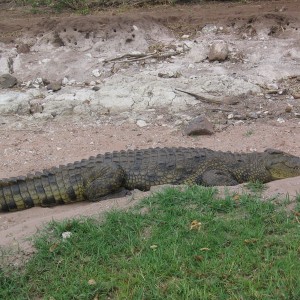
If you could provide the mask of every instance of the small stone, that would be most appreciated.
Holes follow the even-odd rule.
[[[92,72],[93,76],[98,77],[100,77],[101,74],[99,69],[94,69]]]
[[[266,85],[267,89],[272,90],[278,90],[279,88],[277,84],[275,83],[270,83]]]
[[[137,120],[136,124],[138,125],[136,126],[143,127],[147,126],[147,123],[143,120]]]
[[[67,85],[69,82],[68,78],[66,77],[65,76],[62,80],[62,85]]]
[[[278,124],[279,122],[280,124],[285,122],[286,121],[282,118],[280,116],[277,120]]]
[[[179,126],[183,124],[183,121],[181,120],[176,120],[174,124],[175,126]]]
[[[238,120],[245,120],[248,118],[244,115],[238,114],[234,114],[233,119]]]
[[[50,81],[48,79],[44,78],[42,80],[44,85],[46,86],[50,84]]]
[[[285,109],[285,112],[290,113],[291,113],[293,106],[291,105],[287,105]]]
[[[17,51],[19,54],[23,53],[25,54],[30,52],[30,46],[27,44],[22,43],[18,45],[17,46]]]
[[[234,121],[234,125],[239,125],[244,124],[244,121],[243,120],[239,120],[235,122]]]
[[[184,131],[185,134],[189,136],[192,135],[211,135],[214,133],[214,129],[212,123],[203,115],[200,116],[195,118],[187,125],[187,126]]]
[[[180,72],[175,72],[169,71],[171,72],[161,73],[162,72],[158,73],[158,77],[163,78],[178,78],[182,75],[181,74]]]
[[[95,86],[91,89],[94,91],[99,91],[100,89],[100,87],[99,86]]]
[[[88,282],[89,285],[95,285],[96,283],[97,282],[93,279],[89,279]]]
[[[217,32],[218,28],[216,25],[212,24],[207,24],[202,28],[201,32],[202,30],[202,33],[206,34],[213,33]]]
[[[258,118],[258,114],[255,112],[250,112],[246,115],[251,119],[257,119]]]
[[[228,114],[227,119],[229,119],[229,120],[234,118],[234,114],[233,113],[229,113],[231,114]]]
[[[37,102],[30,102],[30,113],[33,114],[38,113],[42,113],[43,109],[43,105],[42,107],[41,103]]]
[[[9,74],[4,74],[0,76],[0,88],[4,88],[3,89],[7,88],[11,88],[17,84],[17,78]]]
[[[295,98],[293,99],[299,99],[300,97],[300,93],[294,92],[293,94],[292,92],[292,96]]]
[[[216,41],[211,45],[208,56],[209,61],[223,61],[227,59],[229,52],[228,46],[226,42],[222,40],[220,41]]]
[[[53,92],[57,91],[61,89],[61,82],[54,82],[47,85],[47,90],[52,90]]]
[[[300,118],[300,113],[294,113],[294,115],[296,118]]]
[[[181,38],[184,39],[188,39],[190,36],[186,34],[184,35],[182,35]]]
[[[72,233],[73,232],[66,231],[68,232],[63,232],[62,234],[62,238],[65,239],[67,239],[71,237]]]

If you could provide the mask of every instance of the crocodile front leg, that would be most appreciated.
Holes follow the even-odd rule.
[[[124,185],[125,177],[125,173],[121,166],[113,162],[104,162],[91,169],[86,170],[83,175],[83,184],[86,198],[90,201],[98,201],[102,197],[111,193],[113,193],[121,189]]]

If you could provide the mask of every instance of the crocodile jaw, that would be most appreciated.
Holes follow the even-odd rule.
[[[300,176],[300,158],[298,157],[290,157],[288,160],[279,162],[270,165],[268,169],[271,175],[272,179],[272,180],[290,178],[288,177],[293,177]]]

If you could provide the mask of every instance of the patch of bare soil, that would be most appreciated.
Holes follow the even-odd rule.
[[[212,136],[189,137],[184,135],[181,127],[175,126],[172,118],[155,119],[143,128],[126,120],[121,120],[116,116],[103,116],[100,122],[86,119],[79,121],[71,117],[31,123],[21,116],[12,116],[0,125],[0,178],[16,176],[75,161],[108,151],[139,148],[172,146],[205,147],[216,150],[244,152],[262,151],[268,148],[277,148],[300,157],[300,139],[299,118],[289,118],[284,122],[277,122],[275,118],[256,119],[249,122],[241,122],[234,125],[224,126]],[[299,14],[299,1],[259,1],[246,4],[236,3],[214,3],[192,6],[159,7],[129,10],[124,12],[116,10],[105,12],[96,12],[90,16],[81,17],[69,14],[45,16],[41,15],[34,16],[19,10],[0,10],[0,42],[13,43],[15,38],[25,33],[43,34],[60,24],[62,30],[66,24],[89,31],[94,30],[90,26],[100,27],[109,24],[113,27],[122,20],[151,18],[174,30],[175,34],[193,34],[207,24],[231,24],[240,28],[241,33],[254,34],[252,29],[254,21],[262,28],[270,28],[270,18],[266,18],[266,13],[283,15],[270,31],[270,35],[278,35],[287,25],[298,29],[299,24],[295,21]],[[66,218],[99,214],[112,208],[125,208],[136,202],[130,197],[110,199],[97,203],[79,203],[51,208],[36,208],[8,214],[0,213],[0,245],[31,251],[31,245],[27,240],[45,223],[53,219],[58,220]],[[271,183],[266,196],[281,195],[295,197],[300,188],[300,177]],[[285,104],[281,104],[280,109],[284,110]],[[246,21],[246,27],[239,26]]]

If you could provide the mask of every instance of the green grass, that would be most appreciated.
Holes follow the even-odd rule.
[[[102,222],[92,219],[69,220],[64,222],[52,222],[46,230],[36,241],[37,252],[21,270],[0,269],[0,299],[148,299],[300,299],[300,243],[299,224],[293,215],[289,215],[284,209],[269,202],[261,202],[257,197],[241,196],[237,201],[228,196],[222,200],[218,200],[214,190],[200,187],[193,187],[183,191],[171,189],[146,199],[138,206],[128,211],[115,211],[108,213]],[[62,239],[62,232],[71,232],[71,238]],[[191,229],[191,224],[195,224],[195,228]]]
[[[266,188],[265,184],[260,181],[257,180],[257,181],[250,182],[245,185],[246,188],[253,193],[262,193]]]

